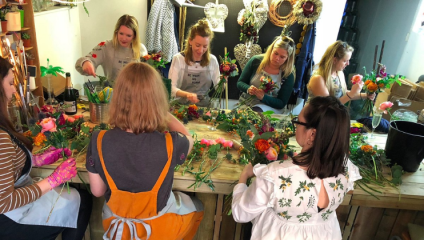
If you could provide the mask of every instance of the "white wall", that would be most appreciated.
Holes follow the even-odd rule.
[[[87,54],[99,43],[103,41],[112,39],[114,28],[117,21],[122,15],[127,14],[134,16],[138,20],[141,42],[145,44],[145,36],[147,25],[147,0],[91,0],[85,4],[89,12],[89,17],[80,3],[78,7],[79,9],[81,36],[82,56]],[[103,75],[103,70],[100,66],[97,70],[97,74]]]
[[[407,76],[407,78],[413,82],[415,82],[418,80],[419,76],[424,75],[424,30],[420,29],[421,21],[424,21],[422,14],[424,13],[424,0],[421,0],[421,7],[417,9],[415,16],[416,21],[415,22],[411,29],[408,41],[407,43],[398,67],[396,72],[403,75]]]
[[[82,79],[77,77],[81,75],[75,70],[75,61],[82,55],[80,39],[81,39],[80,32],[79,12],[77,8],[70,9],[68,8],[57,9],[57,10],[35,13],[34,19],[35,23],[38,49],[40,64],[46,66],[48,57],[50,60],[50,64],[54,66],[61,66],[65,72],[70,72],[74,86],[77,89],[81,88],[82,84]]]
[[[383,55],[382,63],[385,64],[389,73],[401,73],[397,71],[408,40],[408,35],[414,22],[417,9],[421,0],[375,0],[373,1],[364,1],[363,7],[359,9],[359,21],[362,22],[360,36],[361,57],[358,63],[358,67],[366,66],[367,69],[371,70],[373,63],[375,48],[377,44],[379,47],[377,61],[378,63],[382,41],[385,40],[385,47]]]
[[[323,7],[321,15],[316,24],[316,38],[314,54],[314,59],[315,63],[318,63],[323,55],[328,46],[337,40],[337,36],[339,31],[340,25],[344,10],[346,0],[322,0]]]

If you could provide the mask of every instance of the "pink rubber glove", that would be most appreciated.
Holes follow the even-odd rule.
[[[51,147],[43,153],[42,154],[34,155],[33,158],[33,165],[37,167],[38,167],[51,164],[56,162],[58,159],[62,158],[62,149],[56,149],[55,147]],[[65,148],[64,151],[65,155],[69,157],[70,155],[71,157],[71,150],[70,150],[67,148]]]
[[[74,158],[69,158],[59,165],[54,171],[47,179],[52,189],[60,185],[61,184],[66,182],[76,176],[77,172],[76,167],[76,163]]]

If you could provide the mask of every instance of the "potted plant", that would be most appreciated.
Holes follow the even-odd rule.
[[[27,65],[34,65],[34,60],[35,58],[33,54],[29,52],[25,52],[26,59]]]
[[[28,33],[24,33],[22,34],[23,46],[26,47],[30,47],[31,45],[31,43],[30,38],[31,38],[29,34]]]
[[[0,8],[0,16],[2,31],[3,33],[7,32],[7,24],[6,15],[9,11],[7,3],[4,7]]]

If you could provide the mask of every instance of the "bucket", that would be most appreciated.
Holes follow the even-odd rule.
[[[397,164],[403,167],[404,170],[408,172],[416,172],[420,166],[421,162],[424,157],[424,125],[417,123],[405,121],[393,121],[391,122],[385,149],[387,158],[391,160],[391,165]]]
[[[99,124],[100,123],[107,123],[109,119],[109,103],[91,103],[90,101],[89,105],[90,111],[90,121],[93,123]]]

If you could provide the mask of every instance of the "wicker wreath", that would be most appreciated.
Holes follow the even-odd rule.
[[[307,25],[314,23],[319,17],[322,11],[322,4],[321,0],[298,0],[296,4],[294,5],[293,14],[298,24]]]
[[[291,26],[296,20],[292,10],[289,14],[285,16],[281,16],[278,14],[279,10],[280,7],[283,2],[286,1],[290,3],[292,7],[296,4],[297,0],[272,0],[269,11],[269,18],[271,22],[275,25],[280,27],[284,27],[286,25]]]

